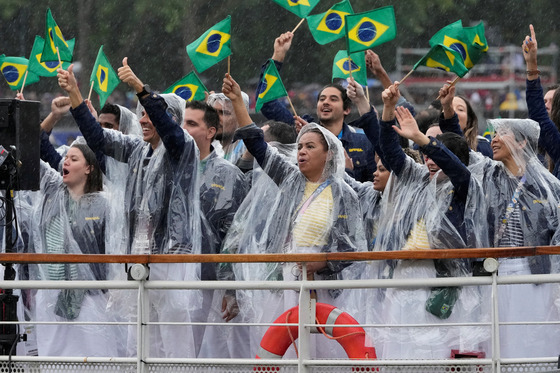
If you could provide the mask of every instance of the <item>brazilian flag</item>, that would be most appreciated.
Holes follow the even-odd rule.
[[[466,67],[470,69],[474,66],[474,64],[469,53],[468,43],[461,20],[458,21],[446,26],[440,30],[431,38],[429,42],[431,47],[437,44],[441,44],[459,53]]]
[[[368,49],[394,39],[397,31],[394,10],[392,6],[387,6],[370,11],[352,15],[347,15],[345,21],[346,23],[347,49],[350,54]]]
[[[265,71],[262,80],[260,81],[257,89],[258,93],[255,110],[258,112],[262,107],[264,103],[283,97],[288,95],[286,90],[282,82],[278,71],[273,60],[270,58],[268,66]]]
[[[195,68],[198,72],[202,72],[230,55],[231,55],[231,16],[229,16],[211,28],[195,41],[186,47],[187,52]]]
[[[99,50],[90,78],[90,81],[93,85],[93,89],[99,94],[100,106],[103,107],[107,99],[120,82],[117,74],[112,67],[103,51],[103,44]]]
[[[44,39],[40,36],[36,36],[32,49],[29,60],[29,70],[35,73],[40,76],[49,77],[53,77],[57,75],[57,69],[61,67],[57,59],[56,61],[51,61],[41,62],[42,53],[44,48]],[[75,38],[67,41],[71,51],[73,52],[75,43]],[[62,69],[68,69],[70,62],[62,62]]]
[[[462,77],[469,71],[464,64],[461,56],[458,52],[442,44],[436,44],[431,48],[427,54],[414,65],[413,70],[415,70],[420,66],[424,66],[432,68],[435,68],[449,72],[453,72],[460,77]]]
[[[489,49],[487,39],[486,41],[484,24],[485,23],[481,22],[477,25],[472,27],[466,27],[463,29],[467,43],[468,53],[473,64],[478,63],[482,57]]]
[[[174,93],[182,98],[187,101],[200,100],[204,100],[207,89],[199,78],[194,71],[174,83],[162,93]]]
[[[316,42],[322,45],[329,43],[338,39],[345,35],[345,16],[349,15],[354,13],[349,0],[345,0],[336,4],[326,12],[320,14],[308,16],[307,21],[310,31]]]
[[[40,78],[35,73],[28,71],[28,59],[21,57],[8,57],[3,54],[0,57],[0,70],[2,73],[11,90],[20,90],[25,79],[25,86],[38,82]],[[27,72],[27,79],[25,76]]]
[[[364,86],[367,86],[367,74],[365,56],[365,51],[354,53],[349,56],[346,50],[340,50],[336,55],[333,62],[333,68],[332,79],[339,78],[345,79],[350,76],[350,71],[352,72],[352,76],[356,81],[358,83]]]
[[[304,18],[308,16],[311,11],[319,2],[319,0],[272,0],[277,4],[300,17],[300,18]]]
[[[58,54],[60,54],[60,60],[63,61],[71,62],[73,57],[73,50],[71,50],[69,43],[66,41],[59,27],[55,21],[49,8],[46,15],[46,30],[44,47],[41,58],[41,62],[54,61],[59,61]],[[57,54],[57,47],[59,49]]]

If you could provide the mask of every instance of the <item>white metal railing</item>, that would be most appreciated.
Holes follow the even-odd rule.
[[[252,371],[253,367],[270,365],[284,367],[288,371],[308,372],[323,371],[333,371],[334,367],[364,367],[364,369],[376,367],[376,371],[389,371],[393,368],[405,369],[400,371],[413,371],[406,368],[422,371],[422,367],[438,367],[442,369],[451,366],[462,366],[464,371],[471,371],[468,367],[486,372],[502,372],[502,366],[514,365],[519,366],[537,365],[541,372],[547,371],[552,372],[552,368],[558,361],[558,357],[523,359],[501,359],[499,355],[499,326],[521,324],[535,325],[560,324],[560,322],[538,322],[500,323],[498,315],[498,285],[523,284],[560,283],[560,274],[511,276],[498,276],[495,271],[491,276],[475,277],[408,279],[381,279],[322,281],[311,281],[304,279],[300,281],[150,281],[143,279],[126,281],[0,281],[0,289],[60,289],[64,288],[81,289],[128,289],[137,291],[137,322],[117,323],[103,322],[81,323],[90,325],[101,324],[136,325],[138,345],[136,357],[58,357],[36,356],[12,356],[11,361],[17,364],[32,364],[39,365],[49,363],[92,365],[91,371],[98,371],[95,366],[103,366],[102,371],[123,371],[123,366],[129,371],[144,372],[167,371],[166,367],[179,365],[188,371],[205,371],[210,367],[222,367],[224,372],[243,371]],[[300,305],[312,303],[309,290],[316,289],[409,288],[444,287],[445,286],[488,286],[492,289],[488,293],[492,307],[492,321],[487,322],[445,324],[445,326],[482,326],[491,327],[492,355],[482,359],[440,360],[338,360],[312,359],[309,352],[309,337],[311,328],[322,326],[309,321],[315,319],[310,313],[310,307],[299,307],[298,337],[299,355],[297,359],[284,360],[248,359],[200,359],[192,358],[178,359],[154,358],[148,356],[148,326],[157,324],[188,325],[194,323],[150,323],[146,306],[147,291],[163,289],[229,289],[236,290],[245,289],[260,290],[270,289],[287,290],[300,290]],[[437,326],[440,324],[409,324],[391,325],[361,324],[362,328],[429,327]],[[65,324],[61,322],[20,321],[19,324],[35,325],[40,324]],[[268,326],[273,324],[240,324],[230,324],[231,327],[252,326]],[[8,356],[0,356],[0,363],[10,360]],[[219,323],[208,323],[208,325],[224,325]],[[9,324],[15,322],[3,322]]]

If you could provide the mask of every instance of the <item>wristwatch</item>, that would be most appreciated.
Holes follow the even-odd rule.
[[[147,95],[149,95],[149,91],[150,87],[148,85],[144,85],[142,91],[136,94],[139,99]]]

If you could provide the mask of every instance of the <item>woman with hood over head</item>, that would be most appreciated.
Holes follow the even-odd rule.
[[[560,181],[544,168],[537,157],[536,152],[540,131],[538,123],[530,119],[495,119],[490,121],[496,133],[491,143],[495,161],[480,156],[476,153],[471,153],[471,172],[482,181],[487,205],[488,237],[491,247],[509,247],[558,245],[558,209],[560,205]],[[498,286],[499,312],[500,322],[512,322],[559,321],[558,295],[554,284],[516,284]],[[500,330],[500,356],[520,358],[557,356],[560,343],[560,331],[556,325],[501,325]],[[554,256],[544,255],[520,258],[500,258],[499,276],[558,273],[558,263]]]
[[[240,86],[226,73],[222,91],[232,102],[240,127],[237,131],[234,139],[242,139],[249,150],[264,171],[278,186],[279,190],[274,199],[274,206],[269,211],[260,213],[257,220],[248,220],[253,225],[245,229],[254,231],[247,242],[240,242],[239,246],[250,252],[283,253],[295,253],[344,252],[366,250],[367,246],[364,236],[359,203],[356,193],[343,181],[345,164],[343,147],[338,139],[324,128],[312,123],[302,128],[297,139],[298,149],[296,166],[264,141],[262,130],[253,123],[242,101]],[[255,321],[272,322],[286,310],[298,304],[299,293],[289,290],[281,293],[263,292],[249,292],[245,294],[245,312],[252,313]],[[274,279],[295,280],[301,277],[302,265],[293,263],[236,267],[237,279],[259,280]],[[358,275],[347,262],[310,262],[304,275],[309,279],[322,279],[349,278]],[[317,290],[317,301],[345,308],[342,304],[346,292],[339,289]],[[336,357],[344,354],[341,347],[335,342],[319,337],[332,344],[318,347],[316,356]],[[257,341],[264,331],[259,328],[255,330]],[[352,310],[342,309],[351,314]]]

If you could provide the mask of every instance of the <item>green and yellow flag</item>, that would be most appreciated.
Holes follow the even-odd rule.
[[[350,15],[354,13],[349,0],[343,0],[332,7],[326,12],[320,14],[307,16],[307,21],[310,31],[316,42],[322,45],[332,42],[344,36],[346,31],[345,28],[345,16]]]
[[[311,11],[319,2],[319,0],[272,0],[277,4],[291,12],[297,15],[301,18],[307,17]]]
[[[40,76],[47,77],[53,77],[57,75],[57,69],[61,67],[57,59],[56,61],[51,61],[41,62],[42,53],[44,48],[45,40],[40,36],[36,36],[32,49],[29,60],[29,70]],[[75,38],[67,41],[70,48],[71,52],[73,52],[75,43]],[[70,62],[62,62],[62,69],[68,69]]]
[[[195,41],[186,47],[187,52],[196,70],[200,73],[232,54],[231,53],[231,16],[228,17],[211,28]]]
[[[414,65],[413,70],[415,70],[420,66],[424,66],[438,69],[457,74],[461,78],[469,71],[464,64],[460,54],[456,51],[442,44],[435,44],[427,54]]]
[[[174,83],[162,93],[174,93],[187,101],[200,100],[205,100],[205,91],[209,91],[207,89],[199,78],[194,71]]]
[[[57,47],[59,52],[61,61],[71,62],[73,57],[72,51],[69,44],[65,39],[60,29],[55,21],[49,8],[46,15],[46,30],[44,47],[41,58],[41,62],[54,61],[58,61]]]
[[[35,73],[28,71],[28,59],[21,57],[8,57],[3,54],[0,57],[0,71],[3,75],[11,90],[20,90],[25,79],[25,86],[38,82],[40,78]],[[26,72],[27,74],[27,78],[25,78]]]
[[[255,109],[257,112],[260,111],[264,103],[283,97],[288,95],[286,90],[282,82],[278,71],[273,60],[269,59],[269,64],[264,73],[263,78],[259,83],[257,89],[259,93],[257,97],[256,105]]]
[[[368,49],[394,39],[397,31],[394,10],[392,6],[386,6],[372,11],[346,16],[345,22],[347,41],[347,49],[350,54]]]
[[[118,85],[120,81],[116,72],[112,67],[103,51],[103,46],[101,46],[98,53],[97,58],[90,77],[90,81],[93,85],[93,89],[99,94],[100,106],[103,107],[106,100]]]
[[[472,62],[475,64],[479,62],[483,55],[489,50],[488,43],[485,36],[485,32],[484,23],[481,21],[478,25],[471,27],[465,27],[464,31],[467,42],[468,52]]]
[[[356,81],[358,83],[364,86],[367,86],[367,74],[365,56],[365,51],[354,53],[349,56],[346,50],[340,50],[336,55],[333,62],[333,66],[332,79],[338,78],[347,79],[350,75],[350,71],[352,72],[352,76]]]

